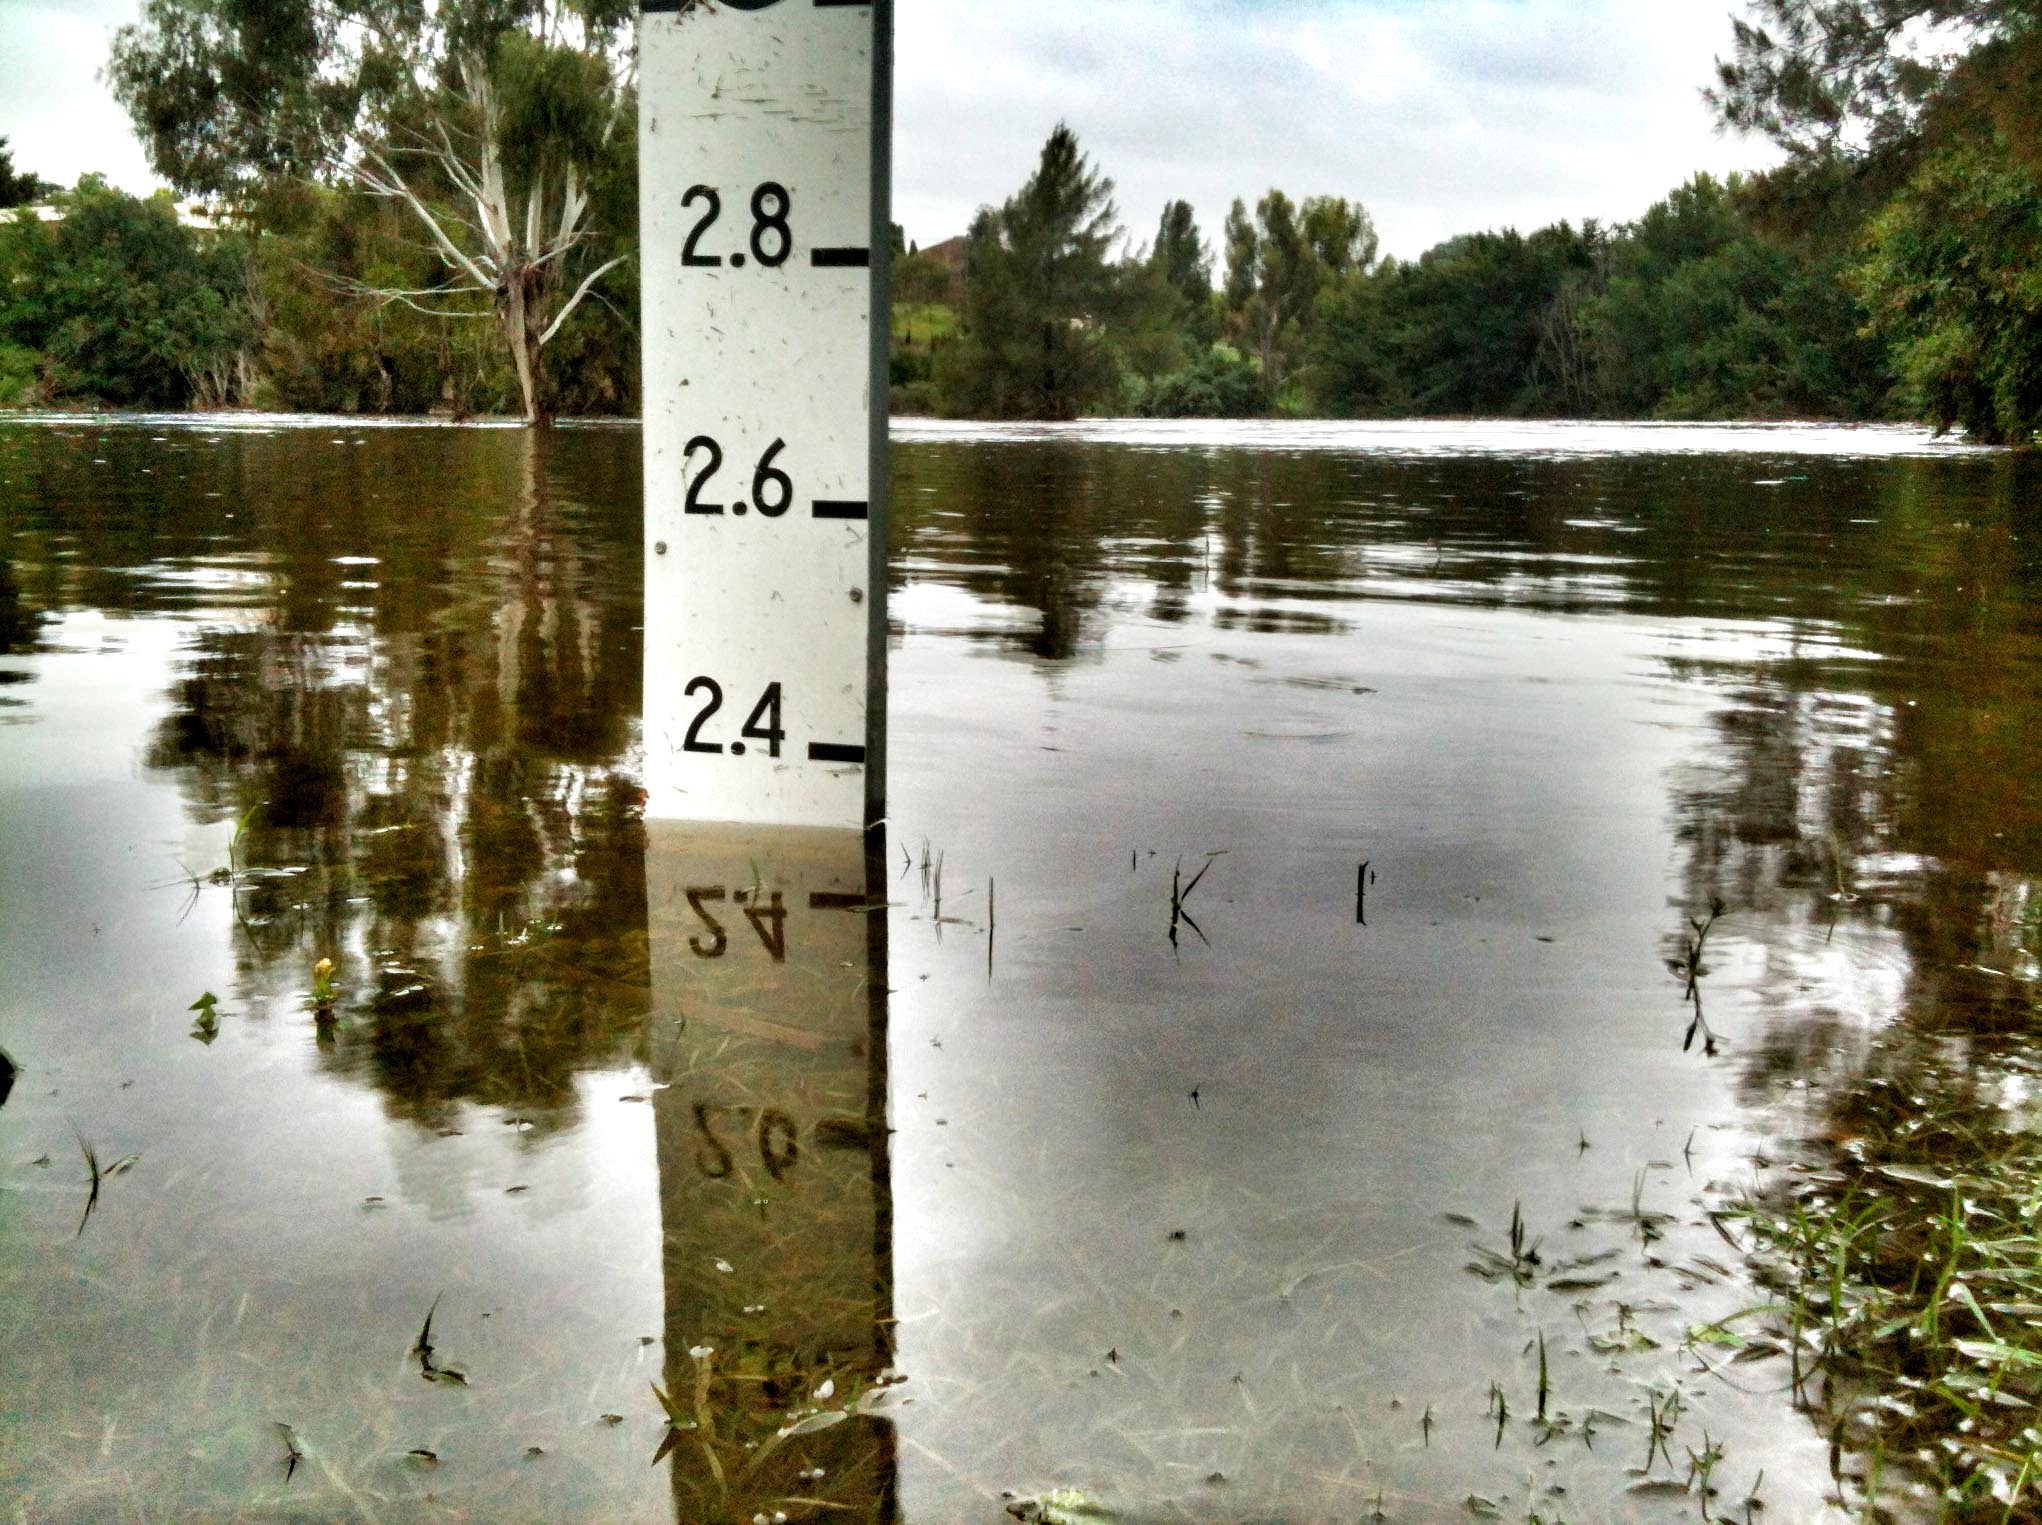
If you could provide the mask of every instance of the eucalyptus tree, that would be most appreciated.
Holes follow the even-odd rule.
[[[1243,345],[1259,362],[1272,394],[1292,380],[1310,348],[1308,333],[1318,295],[1352,275],[1365,275],[1375,263],[1380,242],[1372,220],[1362,204],[1334,197],[1312,197],[1296,204],[1282,191],[1274,188],[1258,202],[1252,223],[1242,202],[1236,200],[1226,223],[1226,298]]]
[[[493,320],[515,369],[527,420],[543,421],[551,411],[542,351],[600,281],[628,256],[629,169],[635,149],[630,0],[144,0],[141,19],[116,33],[107,75],[161,174],[185,193],[218,198],[254,218],[292,181],[349,186],[403,208],[439,260],[443,278],[429,286],[360,288],[376,298],[446,315]]]

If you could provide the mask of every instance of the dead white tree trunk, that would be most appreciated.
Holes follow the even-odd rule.
[[[496,96],[482,65],[470,59],[459,69],[464,96],[478,128],[471,145],[461,146],[443,120],[405,142],[367,151],[343,167],[366,191],[408,207],[427,232],[442,261],[456,279],[451,286],[426,291],[357,286],[364,294],[446,316],[474,317],[480,314],[424,305],[455,292],[472,292],[489,298],[489,310],[511,355],[528,424],[544,424],[550,416],[542,351],[575,309],[624,257],[613,258],[583,276],[562,301],[570,257],[588,238],[588,204],[581,173],[571,162],[535,171],[521,210],[515,207],[504,167],[503,122]],[[418,188],[424,177],[406,174],[401,164],[422,164],[472,207],[472,216],[431,205]],[[559,186],[557,216],[547,217],[549,180]]]

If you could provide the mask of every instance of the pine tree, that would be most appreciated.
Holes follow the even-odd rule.
[[[964,337],[946,382],[951,406],[959,411],[1043,419],[1070,419],[1110,395],[1118,369],[1104,330],[1116,303],[1118,283],[1108,252],[1120,235],[1112,200],[1113,182],[1093,169],[1068,126],[1059,122],[1043,147],[1037,171],[1014,197],[997,210],[982,209],[968,236]]]

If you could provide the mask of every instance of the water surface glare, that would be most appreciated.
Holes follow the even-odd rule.
[[[0,422],[0,1047],[18,1068],[0,1103],[0,1485],[18,1518],[588,1519],[1671,1520],[1695,1517],[1698,1458],[1725,1518],[1852,1519],[1875,1467],[1897,1512],[1935,1517],[1905,1462],[1832,1442],[1829,1409],[1797,1410],[1785,1361],[1706,1334],[1769,1300],[1726,1208],[1851,1155],[1874,1090],[2011,1128],[2030,1121],[2042,894],[2042,470],[1904,430],[1514,425],[903,425],[894,448],[889,820],[875,845],[648,825],[640,813],[641,531],[635,430],[370,429],[351,419]],[[1720,897],[1695,989],[1673,967]]]

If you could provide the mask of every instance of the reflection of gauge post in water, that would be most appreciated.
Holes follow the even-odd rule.
[[[676,1516],[682,1520],[768,1517],[788,1496],[822,1500],[817,1518],[881,1521],[893,1496],[891,1207],[886,1094],[887,978],[884,833],[649,822],[646,875],[653,1012],[648,1046],[659,1169],[666,1316],[661,1386],[689,1423],[669,1451]]]
[[[644,732],[649,814],[656,818],[858,828],[881,814],[883,774],[888,198],[892,0],[643,0],[639,50],[646,567]]]

